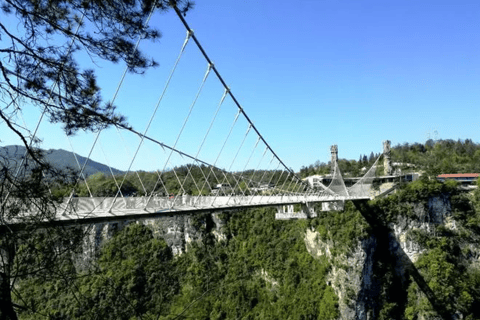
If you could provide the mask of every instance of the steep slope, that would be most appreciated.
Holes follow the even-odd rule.
[[[76,170],[80,170],[73,153],[62,149],[50,149],[44,151],[45,159],[53,166],[59,169],[65,169],[70,168]],[[0,157],[9,159],[10,165],[15,164],[19,164],[25,155],[26,150],[25,146],[13,145],[0,147]],[[110,169],[105,165],[92,160],[88,160],[83,173],[87,176],[100,172],[110,175]],[[88,159],[77,154],[75,154],[81,166],[83,166]],[[112,168],[113,174],[120,174],[122,171]]]
[[[469,194],[459,191],[454,183],[444,184],[423,179],[400,188],[394,195],[368,202],[346,203],[344,211],[323,212],[312,220],[275,221],[274,208],[259,208],[245,211],[177,216],[162,216],[138,221],[121,221],[94,225],[80,252],[86,264],[100,265],[99,274],[89,275],[82,270],[75,286],[68,286],[62,279],[48,282],[41,277],[29,279],[20,286],[27,301],[34,301],[40,313],[70,319],[90,319],[91,314],[102,314],[104,319],[132,319],[136,314],[145,319],[311,319],[479,319],[480,283],[479,252],[480,190]],[[118,306],[126,301],[138,301],[120,318]],[[151,252],[153,238],[163,238],[161,248]],[[163,270],[147,270],[151,258],[155,266],[169,265]],[[38,314],[24,312],[20,319],[38,319]],[[76,299],[73,288],[83,288]],[[120,246],[115,237],[126,240]],[[103,281],[114,275],[113,283]],[[147,304],[157,298],[158,305]],[[148,235],[146,241],[138,238]]]

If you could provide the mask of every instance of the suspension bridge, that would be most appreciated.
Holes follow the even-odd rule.
[[[349,200],[370,199],[374,196],[372,185],[376,173],[378,158],[370,169],[351,188],[346,186],[339,168],[336,145],[332,148],[331,177],[329,185],[313,187],[304,181],[286,165],[272,148],[236,98],[183,16],[177,10],[177,14],[186,30],[187,34],[163,87],[158,93],[157,102],[150,106],[150,114],[143,129],[117,126],[113,129],[99,131],[88,138],[79,138],[92,141],[86,160],[82,163],[76,155],[75,144],[67,137],[75,158],[78,175],[67,197],[54,208],[56,220],[60,222],[86,222],[166,215],[241,209],[265,206],[277,206],[279,215],[293,213],[295,204],[304,216],[316,216],[315,203],[337,203]],[[116,188],[114,195],[99,197],[91,191],[85,169],[88,162],[94,154],[102,154],[107,165],[111,159],[120,157],[130,159],[128,166],[121,174],[114,174],[114,169],[109,169]],[[181,68],[183,55],[189,51],[195,51],[203,60],[206,70],[190,97],[182,93],[182,102],[189,98],[189,103],[179,103],[174,97],[181,83],[174,90],[176,72]],[[137,112],[139,106],[122,94],[128,78],[126,66],[111,102]],[[158,169],[154,170],[155,181],[145,182],[136,163],[140,159],[150,159]],[[126,195],[122,188],[132,176],[137,180],[142,189],[138,196]],[[171,122],[179,123],[175,129],[179,133],[166,135],[161,129]],[[6,223],[20,223],[32,214],[31,208]],[[116,148],[112,155],[105,151],[105,146],[114,143]],[[26,131],[25,135],[35,140],[37,133],[37,129]],[[81,186],[87,190],[88,196],[77,196],[77,191]],[[174,186],[164,178],[168,173],[174,181]],[[38,122],[37,128],[45,121],[42,114]],[[7,196],[1,202],[15,201]],[[114,130],[118,138],[109,138]],[[204,119],[199,127],[198,118]],[[141,105],[142,113],[147,106]],[[191,124],[196,116],[195,126]],[[187,172],[179,173],[179,168]],[[120,151],[122,143],[124,151]]]

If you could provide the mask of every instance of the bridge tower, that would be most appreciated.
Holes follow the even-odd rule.
[[[332,145],[330,149],[331,149],[331,174],[333,175],[335,170],[335,166],[338,160],[338,146],[336,145]]]
[[[386,140],[384,142],[383,140],[383,145],[384,165],[384,175],[391,175],[393,171],[393,169],[391,163],[391,142],[390,140]]]

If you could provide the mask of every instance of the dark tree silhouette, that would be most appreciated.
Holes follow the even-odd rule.
[[[114,62],[125,61],[130,71],[140,73],[157,64],[137,49],[135,44],[138,38],[154,40],[160,38],[160,32],[149,27],[146,22],[153,9],[166,10],[172,5],[179,6],[184,13],[193,5],[187,1],[147,0],[48,0],[1,0],[0,5],[1,15],[10,20],[0,18],[0,36],[2,40],[0,47],[0,94],[5,104],[0,110],[0,116],[10,129],[20,134],[12,120],[21,107],[18,102],[29,103],[44,108],[51,121],[62,123],[67,134],[71,134],[80,129],[97,129],[109,124],[125,124],[124,117],[115,113],[115,107],[108,102],[102,103],[100,89],[97,85],[94,70],[83,70],[76,61],[74,56],[77,51],[84,50],[92,57],[104,59]],[[13,20],[19,21],[17,25],[6,25],[3,21]]]

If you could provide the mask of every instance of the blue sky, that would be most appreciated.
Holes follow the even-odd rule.
[[[390,139],[393,145],[406,142],[423,142],[429,138],[452,139],[472,139],[479,143],[480,95],[480,1],[316,1],[229,1],[205,0],[197,2],[186,19],[217,68],[248,115],[273,149],[288,166],[296,170],[317,160],[328,162],[330,145],[338,144],[340,158],[358,159],[360,154],[382,151],[382,140]],[[174,12],[154,16],[152,22],[164,35],[157,43],[142,43],[142,49],[160,63],[159,67],[142,76],[128,75],[116,101],[120,112],[126,114],[133,127],[143,132],[185,36],[185,31]],[[169,89],[149,132],[162,141],[173,144],[207,66],[192,43],[188,45]],[[210,77],[184,135],[177,145],[182,151],[195,154],[198,146],[200,127],[208,125],[210,115],[222,93],[222,88]],[[123,66],[95,61],[105,100],[111,100]],[[112,165],[124,169],[128,165],[122,160],[120,138],[102,133],[102,145],[106,148]],[[44,147],[70,149],[64,138],[48,125],[41,125]],[[148,145],[134,167],[149,170],[159,166],[152,159],[157,157]],[[76,152],[86,156],[92,137],[79,134],[73,139]],[[224,114],[225,127],[229,127],[236,110],[230,101],[225,104],[232,109]],[[213,162],[212,153],[207,146],[201,155]],[[2,128],[2,145],[13,141]],[[135,151],[134,143],[126,137],[130,152]],[[103,157],[96,151],[93,159],[104,162]],[[92,62],[86,57],[79,57],[86,66]],[[29,110],[27,118],[35,119],[34,112]],[[211,145],[218,145],[220,140],[211,139]],[[245,129],[240,126],[239,137]]]

